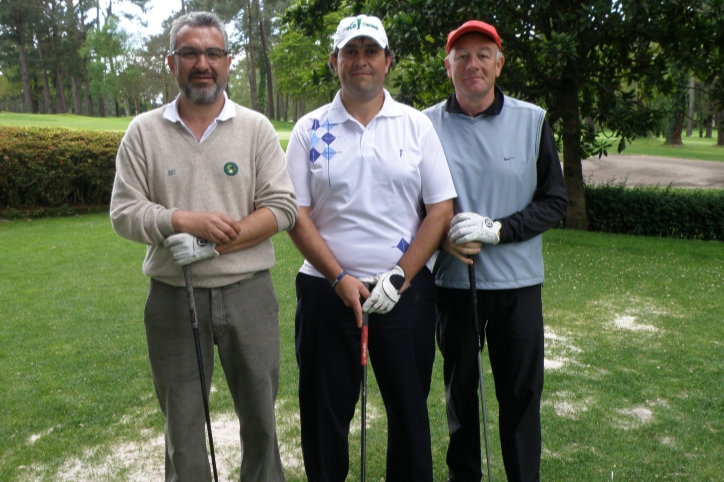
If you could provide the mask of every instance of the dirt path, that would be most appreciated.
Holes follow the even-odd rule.
[[[670,184],[674,187],[689,188],[724,188],[724,162],[704,161],[648,156],[610,154],[599,159],[595,157],[582,161],[584,179],[590,183],[600,184],[612,180],[616,182],[626,181],[627,186],[643,185],[660,186],[664,187]],[[722,153],[724,161],[724,151]]]

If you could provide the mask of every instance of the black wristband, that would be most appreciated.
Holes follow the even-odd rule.
[[[333,288],[340,282],[343,277],[347,275],[347,273],[344,269],[335,279],[335,280],[331,282],[331,287]]]

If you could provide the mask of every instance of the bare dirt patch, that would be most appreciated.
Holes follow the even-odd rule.
[[[627,186],[668,186],[684,188],[724,188],[724,162],[703,161],[652,156],[641,156],[622,154],[610,154],[601,158],[593,157],[582,161],[584,179],[589,183],[602,184],[612,181],[618,183],[625,181]]]

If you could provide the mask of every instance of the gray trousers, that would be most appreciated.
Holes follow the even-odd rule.
[[[247,280],[219,288],[194,290],[201,348],[208,394],[213,376],[215,343],[240,424],[241,454],[240,480],[244,482],[285,481],[276,434],[274,405],[278,390],[280,349],[278,315],[279,308],[269,272],[264,271]],[[195,347],[186,289],[171,286],[152,279],[145,309],[145,323],[150,364],[156,395],[165,418],[166,482],[204,482],[212,480],[206,445],[205,420]]]

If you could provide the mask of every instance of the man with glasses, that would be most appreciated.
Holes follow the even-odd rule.
[[[275,261],[270,236],[294,226],[298,207],[277,135],[266,117],[230,102],[225,93],[231,63],[224,24],[211,13],[197,12],[177,18],[171,29],[171,52],[167,62],[181,92],[172,103],[134,118],[119,148],[116,165],[117,171],[111,202],[111,222],[120,236],[148,245],[142,272],[151,278],[144,316],[150,364],[156,394],[165,418],[165,481],[211,481],[204,430],[205,419],[184,277],[180,265],[193,264],[196,307],[207,391],[211,386],[215,344],[239,419],[242,453],[239,479],[253,481],[284,481],[276,434],[274,405],[279,383],[279,342],[278,307],[269,272]]]

